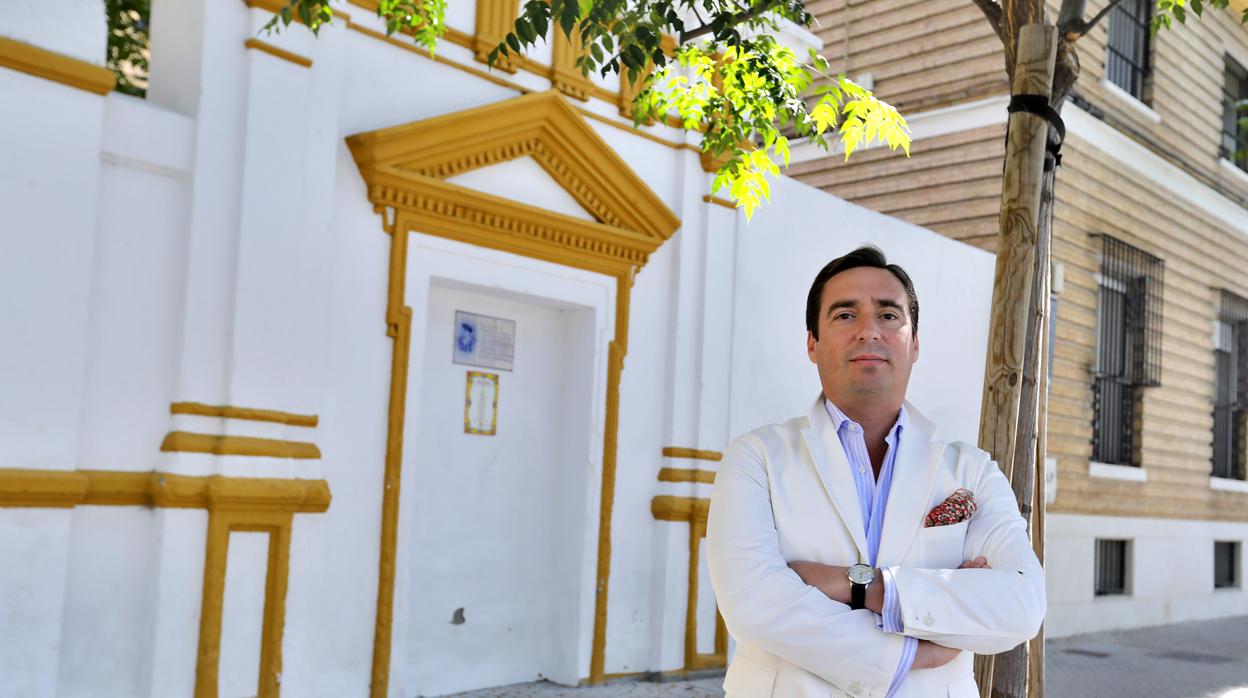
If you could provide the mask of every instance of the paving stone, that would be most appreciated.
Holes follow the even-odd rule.
[[[1100,633],[1049,641],[1046,645],[1046,695],[1052,698],[1248,698],[1248,616],[1210,621],[1201,621],[1128,631]],[[457,694],[455,698],[722,698],[722,676],[685,681],[659,683],[639,680],[618,682],[596,687],[571,688],[544,682],[501,687]]]

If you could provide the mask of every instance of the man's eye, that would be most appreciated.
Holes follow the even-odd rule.
[[[853,316],[847,312],[841,312],[833,316],[833,319],[839,320],[844,319],[849,319]]]
[[[886,320],[893,320],[898,319],[899,316],[895,313],[884,313],[880,316]]]

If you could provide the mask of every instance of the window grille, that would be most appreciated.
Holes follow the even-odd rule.
[[[1100,293],[1097,321],[1097,347],[1093,369],[1093,459],[1102,463],[1135,464],[1134,429],[1141,388],[1160,385],[1163,279],[1164,263],[1156,257],[1108,235],[1098,235],[1102,242]]]
[[[1231,588],[1239,586],[1238,572],[1239,562],[1239,542],[1214,542],[1214,588]]]
[[[1149,73],[1150,29],[1152,0],[1122,0],[1110,13],[1108,31],[1106,70],[1106,79],[1140,100],[1145,101],[1145,87]]]
[[[1129,562],[1128,555],[1129,551],[1128,540],[1098,540],[1096,541],[1095,560],[1095,595],[1099,596],[1112,595],[1125,595],[1128,591],[1127,587]]]
[[[1212,474],[1217,477],[1244,479],[1247,475],[1245,465],[1245,440],[1248,417],[1248,300],[1224,290],[1221,294],[1221,306],[1216,327],[1214,354],[1215,362],[1213,449]]]
[[[1224,109],[1221,142],[1222,156],[1234,163],[1242,169],[1248,170],[1248,70],[1227,56],[1225,60],[1225,75],[1223,95]]]

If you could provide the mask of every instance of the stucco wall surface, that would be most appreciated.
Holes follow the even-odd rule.
[[[481,77],[468,49],[448,43],[437,61],[373,35],[381,26],[361,8],[314,39],[299,28],[263,40],[311,60],[308,68],[244,46],[270,15],[241,1],[154,2],[151,84],[146,100],[88,92],[0,67],[0,205],[6,213],[0,238],[0,469],[147,472],[198,478],[324,480],[333,496],[327,512],[292,515],[279,686],[288,697],[365,696],[373,679],[383,499],[388,437],[402,436],[389,695],[406,697],[544,676],[572,684],[591,675],[607,421],[608,347],[615,337],[618,293],[629,293],[628,351],[620,380],[605,636],[607,674],[682,669],[690,543],[687,524],[654,520],[654,496],[708,497],[705,483],[657,481],[661,467],[715,469],[714,461],[664,457],[665,446],[718,451],[747,428],[804,413],[819,388],[805,353],[802,308],[808,283],[823,263],[863,242],[876,243],[913,274],[922,304],[921,356],[910,396],[951,437],[974,438],[993,268],[990,255],[783,178],[754,221],[707,199],[710,178],[680,132],[657,126],[638,136],[606,100],[569,101],[596,135],[681,222],[623,289],[607,276],[409,230],[404,295],[412,330],[404,413],[390,403],[394,339],[386,316],[392,245],[345,138],[483,106],[551,87],[548,79],[521,73],[509,87]],[[208,511],[131,505],[0,508],[0,551],[23,564],[0,568],[0,619],[22,633],[0,633],[0,696],[190,696],[201,673]],[[218,670],[220,696],[253,695],[261,665],[262,615],[274,548],[272,533],[241,529],[228,535]],[[499,435],[470,437],[461,431],[464,373],[475,368],[450,361],[453,309],[517,320],[516,367],[500,373]],[[589,216],[562,182],[529,159],[470,169],[453,184],[579,219]],[[78,4],[21,3],[15,37],[84,61],[103,48],[102,32],[60,32],[60,12],[87,12]],[[161,449],[171,431],[315,445],[318,458]],[[317,418],[313,425],[172,412],[180,402],[253,408]],[[698,651],[712,652],[715,608],[704,576],[698,600]],[[561,640],[544,651],[471,653],[506,632],[526,649],[548,637]]]

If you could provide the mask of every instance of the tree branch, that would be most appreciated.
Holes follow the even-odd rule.
[[[1092,29],[1115,7],[1119,4],[1122,0],[1110,0],[1105,7],[1089,20],[1085,21],[1079,16],[1068,17],[1065,23],[1059,25],[1059,34],[1073,41],[1087,34]]]
[[[757,6],[747,11],[743,11],[732,15],[725,27],[731,27],[751,20],[774,9],[780,4],[781,0],[770,0],[765,3]],[[688,31],[681,32],[678,43],[682,45],[692,39],[711,33],[713,29],[713,23],[707,23]]]
[[[972,0],[977,7],[981,10],[999,38],[1004,42],[1005,38],[1002,22],[1002,7],[993,0]]]

